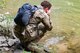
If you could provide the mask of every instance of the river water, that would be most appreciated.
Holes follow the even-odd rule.
[[[76,35],[80,35],[80,0],[49,0],[52,3],[53,6],[52,6],[52,11],[51,11],[52,13],[51,13],[51,18],[53,23],[53,29],[52,32],[54,32],[54,33],[57,32],[58,33],[58,32],[64,32],[68,34],[70,34],[70,32],[73,32],[74,34],[76,34]],[[17,5],[17,2],[16,1],[18,1],[18,0],[10,1],[7,6],[5,7],[8,8],[8,10],[7,9],[3,9],[6,10],[10,12],[10,10],[13,10],[13,11],[11,11],[11,13],[13,13],[13,11],[16,12],[17,10],[16,11],[14,9],[16,9],[16,6],[17,8],[20,7]],[[47,45],[48,46],[49,44],[55,44],[58,43],[61,40],[59,39],[60,37],[53,37],[47,40],[46,42],[45,45]],[[31,0],[27,2],[33,3],[33,4],[39,4],[42,0],[36,0],[36,2],[34,2],[33,0]],[[19,3],[18,4],[21,5],[20,3],[21,3],[21,0],[19,0]],[[53,35],[53,33],[51,35]],[[13,3],[13,2],[15,2]],[[9,5],[11,5],[9,6]],[[14,6],[14,5],[16,5]],[[9,9],[11,9],[9,10]],[[48,43],[50,43],[48,44]],[[26,0],[25,1],[26,1]],[[18,6],[18,7],[17,7]],[[2,12],[2,11],[1,11]]]
[[[52,12],[52,16],[51,14],[52,18],[51,16],[55,30],[56,31],[63,31],[68,32],[73,31],[78,35],[80,35],[80,0],[49,0],[53,3]]]

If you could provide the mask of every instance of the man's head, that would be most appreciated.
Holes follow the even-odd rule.
[[[48,13],[48,12],[52,6],[52,4],[51,3],[47,1],[43,1],[42,3],[41,1],[41,6],[42,6],[46,13]]]
[[[50,9],[52,5],[51,4],[51,3],[47,1],[43,1],[42,3],[41,1],[41,5],[43,8],[47,8]]]

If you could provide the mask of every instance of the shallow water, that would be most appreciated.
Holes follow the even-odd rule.
[[[52,4],[53,5],[52,8],[51,18],[53,23],[53,30],[52,30],[50,34],[49,32],[49,35],[53,35],[53,32],[57,34],[60,32],[62,32],[60,33],[64,32],[68,35],[74,35],[75,33],[76,37],[78,35],[80,35],[80,0],[49,0]],[[24,0],[12,0],[14,1],[10,0],[5,1],[7,0],[4,1],[8,2],[3,4],[6,5],[2,11],[0,7],[0,14],[5,14],[7,12],[11,13],[9,14],[15,16],[18,9],[23,3],[25,3],[26,0],[22,1]],[[49,38],[47,42],[46,43],[47,47],[48,45],[48,43],[53,44],[55,44],[59,42],[61,40],[59,38],[61,37],[55,38],[57,37],[53,38],[53,36],[50,40]],[[39,5],[42,0],[36,0],[36,2],[35,2],[32,0],[26,2],[30,2],[31,4],[35,4]],[[72,33],[73,31],[73,34],[70,34]],[[2,6],[1,4],[0,6]]]
[[[66,37],[61,37],[55,36],[57,37],[52,37],[46,40],[45,41],[44,47],[49,47],[51,45],[56,45],[57,44],[65,38]]]
[[[56,31],[65,31],[65,32],[69,31],[73,31],[79,35],[80,34],[79,30],[80,32],[80,20],[79,22],[80,18],[80,0],[54,0],[53,2],[52,0],[53,6],[52,12],[54,12],[52,14],[53,24]]]

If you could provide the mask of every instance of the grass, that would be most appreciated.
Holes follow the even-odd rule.
[[[79,36],[80,38],[80,6],[79,8],[80,4],[80,0],[65,0],[67,1],[63,0],[50,0],[51,4],[52,2],[53,7],[52,8],[51,19],[53,23],[53,30],[47,33],[45,37],[45,39],[44,37],[41,41],[45,40],[49,37],[56,36],[56,34],[66,36],[67,38],[68,40],[70,36],[71,37],[74,35],[72,33],[72,36],[71,35],[72,31],[75,35],[75,36]],[[39,5],[41,2],[42,1],[44,0],[33,0],[35,1],[31,0],[30,1],[28,0],[0,0],[0,14],[5,14],[7,12],[11,13],[9,14],[11,15],[6,15],[7,18],[12,19],[14,18],[19,7],[23,5],[24,3],[28,2],[32,4]],[[74,40],[73,38],[72,40]]]

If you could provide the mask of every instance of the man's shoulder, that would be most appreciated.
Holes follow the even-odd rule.
[[[35,17],[40,17],[41,19],[47,16],[47,15],[43,9],[39,9],[35,12],[34,16],[35,14]]]
[[[40,10],[39,8],[36,12],[40,15],[45,15],[46,17],[47,14],[42,8]]]
[[[44,14],[45,13],[43,9],[38,9],[37,12],[41,13],[39,14]]]

